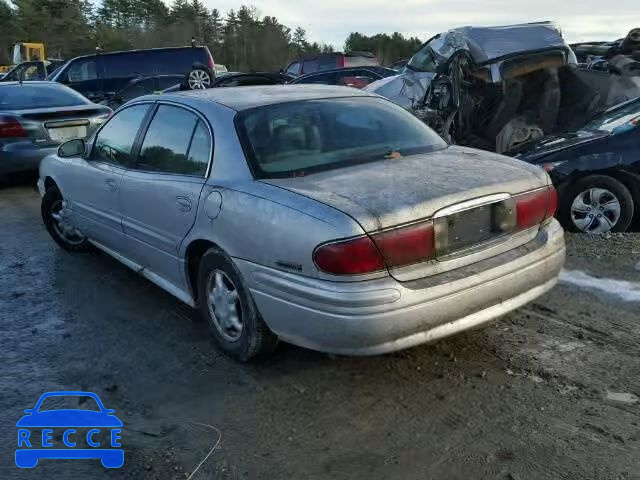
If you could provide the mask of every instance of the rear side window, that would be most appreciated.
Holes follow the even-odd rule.
[[[132,165],[132,158],[131,154],[138,131],[150,105],[136,105],[124,109],[115,114],[108,122],[98,133],[91,153],[90,160],[102,162],[127,167]]]
[[[208,160],[202,152],[207,149],[202,137],[208,136],[208,131],[196,128],[199,120],[192,112],[176,107],[161,104],[150,124],[142,144],[137,169],[152,172],[204,176]],[[196,144],[190,152],[191,142],[195,135]]]
[[[152,63],[153,72],[156,74],[186,74],[192,67],[194,63],[204,65],[208,65],[208,57],[205,48],[186,48],[182,49],[148,52],[144,53],[146,57],[145,61]]]
[[[5,110],[17,110],[37,108],[50,108],[80,105],[91,103],[85,97],[73,90],[60,84],[33,84],[25,83],[21,85],[4,85],[0,84],[0,111]]]
[[[318,60],[318,69],[319,71],[324,70],[333,69],[337,67],[337,57],[333,55],[329,56],[320,57]]]
[[[97,68],[95,59],[83,59],[72,63],[68,68],[66,74],[69,82],[73,83],[77,82],[88,81],[97,79]]]
[[[346,56],[345,59],[345,67],[349,67],[372,66],[378,66],[379,64],[378,60],[374,57],[352,56]]]
[[[105,78],[129,78],[131,79],[139,77],[148,76],[153,74],[153,66],[144,53],[131,53],[129,54],[105,55],[101,57],[105,74]]]

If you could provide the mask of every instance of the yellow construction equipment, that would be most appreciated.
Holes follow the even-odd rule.
[[[0,66],[0,73],[6,72],[18,64],[28,61],[46,60],[45,51],[45,47],[43,43],[29,43],[24,42],[20,43],[17,43],[13,45],[12,65]]]

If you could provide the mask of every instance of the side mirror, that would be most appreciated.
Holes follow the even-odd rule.
[[[86,145],[84,139],[74,139],[66,142],[59,146],[57,153],[59,157],[64,158],[75,157],[82,156],[85,152]]]
[[[26,409],[23,411],[27,414],[32,414],[34,411],[34,409]]]

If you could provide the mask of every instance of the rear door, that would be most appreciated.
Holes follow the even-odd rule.
[[[211,131],[206,120],[194,111],[174,105],[159,104],[142,140],[136,164],[124,174],[121,191],[123,214],[123,226],[126,237],[127,257],[174,284],[181,283],[181,266],[178,254],[181,243],[194,224],[201,192],[207,177],[211,158],[213,141]]]
[[[131,164],[137,138],[146,116],[152,106],[151,104],[140,104],[123,109],[113,116],[97,134],[87,158],[71,159],[76,164],[67,169],[63,180],[65,195],[69,197],[81,231],[90,238],[111,249],[121,252],[124,237],[121,220],[120,190],[123,174]]]

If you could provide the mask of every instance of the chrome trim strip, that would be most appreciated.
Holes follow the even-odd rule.
[[[511,197],[511,195],[507,193],[499,193],[476,198],[446,207],[434,213],[433,217],[434,219],[444,217],[456,213],[489,204],[503,201]]]

